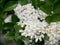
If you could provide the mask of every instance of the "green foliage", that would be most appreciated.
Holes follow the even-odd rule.
[[[3,27],[4,30],[12,29],[14,25],[14,24],[10,22],[8,23],[4,23],[3,25],[4,29]]]
[[[0,18],[0,27],[3,23],[3,22]]]
[[[56,14],[52,15],[52,21],[55,22],[60,21],[60,14]]]
[[[11,22],[7,22],[9,23],[3,23],[2,27],[1,25],[2,29],[2,34],[4,35],[8,32],[13,31],[14,27],[14,24]]]
[[[0,13],[0,17],[3,21],[7,16],[7,13],[3,12]]]
[[[19,0],[19,3],[22,5],[24,5],[28,3],[27,0]]]
[[[52,5],[58,0],[45,0],[46,3]]]
[[[17,45],[25,45],[23,41],[21,39],[17,39],[19,40],[15,40],[17,41]]]
[[[60,0],[59,0],[54,4],[53,9],[54,12],[58,12],[60,9]]]
[[[60,21],[60,14],[54,14],[51,16],[47,16],[45,20],[47,21],[45,22],[49,22],[48,23]]]
[[[14,9],[17,5],[17,2],[15,1],[9,1],[4,7],[4,11],[10,11]]]
[[[4,0],[0,0],[0,3],[4,2],[2,1]]]
[[[40,0],[31,0],[31,2],[35,9],[40,8],[40,6],[45,4],[45,2],[41,2]]]
[[[0,19],[0,30],[2,30],[2,26],[4,22],[2,21],[4,20]]]
[[[50,23],[52,18],[51,16],[47,16],[45,19],[47,23]]]
[[[15,37],[15,32],[8,32],[3,36],[8,40],[13,40]]]
[[[19,21],[19,18],[15,15],[13,13],[11,21],[13,22],[11,23],[15,23],[14,24]]]
[[[18,31],[23,28],[19,25],[15,25],[14,27],[17,32],[18,29]]]
[[[4,2],[4,0],[0,0],[0,5],[1,3],[0,7]]]
[[[38,3],[39,5],[38,1],[40,0],[31,0],[32,4],[35,8],[38,8]]]
[[[50,41],[49,40],[49,38],[47,34],[44,34],[44,40]]]
[[[7,16],[7,13],[3,11],[4,9],[3,10],[3,6],[4,5],[0,4],[0,19],[4,20]]]
[[[3,11],[2,7],[0,7],[0,16]]]
[[[45,5],[41,5],[40,8],[40,9],[49,15],[51,14],[51,10],[52,10],[49,6]]]

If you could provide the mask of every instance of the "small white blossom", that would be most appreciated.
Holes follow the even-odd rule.
[[[10,22],[11,22],[11,15],[9,15],[4,21],[5,23]]]

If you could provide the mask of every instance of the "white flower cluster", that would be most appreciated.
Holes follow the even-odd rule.
[[[28,4],[21,7],[19,7],[19,4],[18,7],[16,9],[14,9],[16,13],[16,14],[20,18],[20,22],[18,22],[18,25],[22,25],[23,26],[26,25],[25,30],[22,32],[22,36],[25,36],[26,37],[29,36],[32,39],[32,38],[36,38],[36,41],[38,41],[38,38],[41,41],[42,39],[41,38],[44,38],[44,35],[43,34],[45,34],[45,32],[43,30],[45,30],[45,27],[47,26],[47,23],[44,21],[43,22],[40,22],[40,20],[38,20],[38,17],[45,18],[46,16],[45,15],[48,15],[44,13],[41,10],[39,11],[40,12],[40,16],[37,10],[34,9],[34,7],[31,4]],[[20,30],[19,32],[22,31]],[[19,8],[18,7],[19,7]],[[42,34],[41,33],[42,33]]]
[[[21,25],[23,27],[25,24],[26,26],[24,30],[19,30],[19,32],[20,32],[22,36],[28,37],[29,35],[30,39],[36,38],[35,39],[36,43],[39,39],[41,42],[43,37],[44,39],[44,34],[46,33],[49,37],[49,41],[51,44],[55,44],[60,38],[60,22],[53,22],[50,24],[48,24],[45,20],[41,21],[37,19],[39,18],[42,19],[46,19],[44,18],[48,15],[41,10],[35,10],[33,6],[30,4],[29,4],[22,6],[19,4],[18,5],[14,10],[16,15],[19,17],[20,21],[19,20],[18,25]]]
[[[60,40],[60,22],[53,22],[46,28],[46,32],[49,37],[49,41],[51,45],[54,44],[55,44],[59,41],[57,40]]]

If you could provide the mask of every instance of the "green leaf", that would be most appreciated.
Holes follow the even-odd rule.
[[[52,22],[55,22],[60,21],[60,14],[56,14],[52,15]]]
[[[23,5],[27,4],[27,0],[19,0],[19,2],[22,6]]]
[[[4,7],[4,11],[10,11],[14,9],[17,5],[17,2],[15,1],[11,1],[7,3]]]
[[[8,32],[3,36],[8,40],[13,40],[15,37],[15,32]]]
[[[20,39],[19,39],[15,42],[17,42],[17,45],[25,45],[23,41]]]
[[[16,31],[18,31],[23,28],[19,25],[15,25],[14,27]]]
[[[48,14],[51,14],[51,8],[49,6],[45,5],[41,5],[40,8],[41,10]]]
[[[7,16],[7,13],[1,12],[0,14],[0,18],[4,20]]]
[[[44,34],[44,40],[50,41],[49,40],[49,38],[47,34]]]
[[[4,0],[0,0],[0,4],[2,1]]]
[[[15,24],[8,22],[10,23],[7,23],[3,24],[4,31],[5,30],[12,29],[14,25]]]
[[[35,9],[38,9],[36,8],[40,7],[40,0],[31,0],[31,2]]]
[[[0,15],[3,14],[3,9],[0,5]]]
[[[0,26],[1,26],[3,22],[0,18]]]
[[[13,14],[12,17],[11,22],[12,20],[12,24],[13,22],[15,25],[15,23],[20,21],[20,20],[17,16]]]
[[[53,4],[58,0],[46,0],[44,1],[48,4]]]
[[[4,1],[5,0],[0,0],[0,3],[3,3]]]
[[[47,23],[55,22],[60,21],[60,14],[54,14],[51,16],[47,16],[45,19]]]
[[[47,23],[50,23],[52,20],[51,21],[52,17],[51,16],[47,16],[45,19]]]
[[[54,5],[53,10],[54,12],[58,12],[60,9],[60,0],[58,0]]]
[[[0,4],[0,11],[1,13],[3,9],[2,8]]]
[[[0,30],[2,30],[2,27],[4,26],[2,26],[4,22],[1,18],[0,20]]]
[[[32,4],[34,7],[35,8],[37,8],[37,0],[31,0]]]

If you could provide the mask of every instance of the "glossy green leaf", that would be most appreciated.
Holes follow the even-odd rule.
[[[17,5],[17,2],[15,1],[9,1],[4,7],[4,11],[10,11],[14,9]]]
[[[14,27],[16,31],[18,31],[23,28],[19,25],[15,25]]]
[[[31,0],[31,2],[34,7],[34,8],[38,8],[39,2],[41,1],[37,0]]]
[[[11,22],[12,20],[12,24],[13,22],[15,25],[15,23],[20,21],[20,20],[17,16],[13,14],[12,17]]]
[[[19,3],[22,5],[24,5],[28,3],[27,0],[19,0]]]
[[[8,32],[3,36],[8,40],[13,40],[15,37],[15,32]]]
[[[56,14],[52,15],[52,22],[55,22],[60,21],[60,14]]]
[[[54,5],[53,10],[54,12],[58,12],[60,9],[60,0],[58,0]]]
[[[51,8],[46,5],[41,5],[40,8],[41,10],[48,14],[51,14]]]
[[[45,19],[47,23],[55,22],[60,21],[60,14],[54,14],[51,16],[47,16]]]
[[[42,5],[46,4],[45,3],[45,2],[38,0],[31,0],[31,2],[35,9],[36,9]]]
[[[51,16],[47,16],[45,19],[47,23],[50,23],[52,20],[51,21],[52,17]]]
[[[31,0],[32,4],[34,7],[35,8],[39,7],[37,5],[37,0]]]
[[[10,23],[7,23],[3,24],[4,31],[5,30],[12,29],[14,25],[15,24],[8,22]]]

